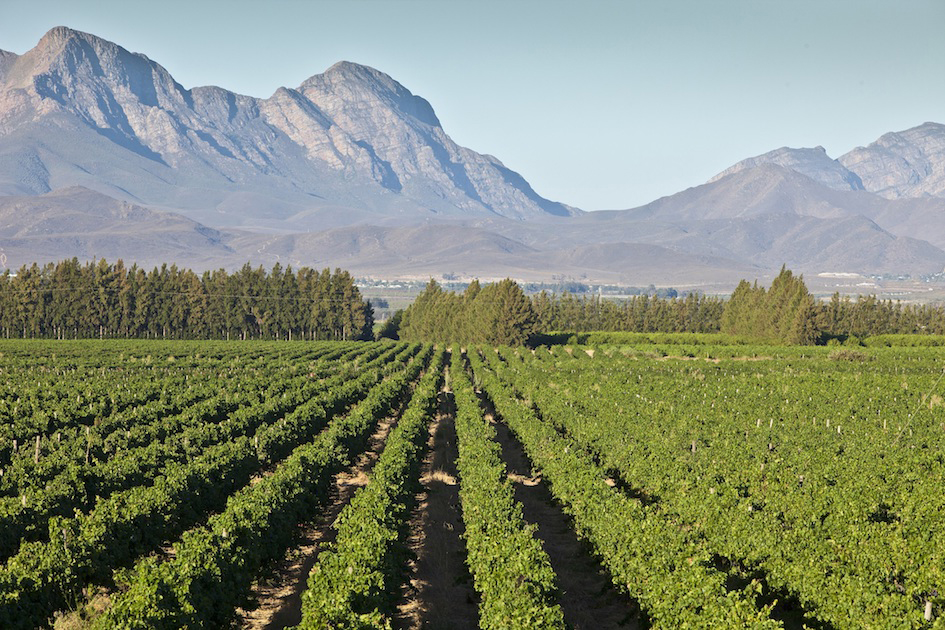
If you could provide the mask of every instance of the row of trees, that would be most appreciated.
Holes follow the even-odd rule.
[[[581,332],[598,331],[730,333],[766,341],[799,344],[818,343],[830,338],[863,337],[884,334],[945,334],[945,306],[932,304],[910,304],[868,296],[853,298],[836,293],[827,301],[819,301],[810,294],[802,278],[784,267],[768,289],[742,281],[728,299],[691,294],[676,298],[637,296],[622,301],[604,300],[596,297],[579,298],[566,294],[559,296],[540,293],[531,298],[538,320],[537,329],[541,331]]]
[[[20,268],[17,273],[0,275],[0,333],[5,337],[111,337],[317,339],[371,339],[374,314],[370,302],[363,299],[349,272],[275,266],[269,271],[247,264],[234,273],[219,270],[200,274],[166,265],[148,271],[102,260],[82,265],[76,258],[58,263]],[[447,292],[432,279],[410,307],[387,322],[381,335],[413,340],[514,345],[527,342],[535,333],[609,331],[658,332],[725,332],[770,341],[807,344],[831,337],[924,333],[945,334],[945,307],[907,304],[867,297],[852,300],[835,294],[830,301],[819,302],[810,295],[802,278],[783,268],[768,289],[742,281],[728,300],[691,294],[681,297],[636,296],[620,301],[543,292],[529,296],[511,279],[483,286],[476,280],[462,293]]]
[[[728,299],[691,294],[681,297],[634,296],[624,300],[608,300],[597,297],[577,297],[568,293],[558,295],[543,291],[528,297],[514,281],[508,279],[484,287],[474,281],[463,294],[444,291],[433,279],[412,305],[388,323],[382,334],[408,339],[470,343],[523,344],[536,333],[605,331],[727,333],[776,343],[811,344],[833,337],[928,333],[945,334],[945,306],[904,304],[871,296],[852,299],[835,294],[828,302],[818,301],[810,294],[802,278],[783,267],[768,289],[743,280]]]
[[[0,330],[4,337],[43,337],[66,338],[99,337],[318,339],[371,339],[374,313],[369,302],[362,299],[351,275],[345,271],[282,268],[278,263],[268,273],[261,267],[253,268],[248,263],[232,274],[222,269],[201,274],[167,265],[147,271],[136,266],[126,268],[121,260],[112,265],[103,260],[83,265],[75,258],[54,264],[25,266],[12,275],[8,272],[0,277]]]
[[[883,334],[945,334],[945,306],[933,304],[904,304],[898,301],[881,300],[874,296],[860,296],[855,300],[835,293],[829,301],[818,303],[817,328],[825,334],[835,337],[864,337]]]
[[[593,296],[579,298],[569,294],[557,295],[542,292],[532,296],[531,303],[538,319],[538,329],[543,332],[557,331],[565,332],[616,331],[651,332],[718,332],[720,318],[725,302],[719,298],[690,294],[683,297],[662,297],[647,295],[633,296],[624,300],[611,300]]]
[[[567,293],[560,296],[543,291],[529,298],[513,280],[505,279],[500,282],[483,286],[476,280],[462,293],[446,291],[432,279],[412,305],[403,312],[402,319],[394,319],[401,339],[514,345],[524,343],[537,332],[564,331],[580,332],[601,330],[614,331],[675,332],[717,332],[724,302],[720,299],[694,295],[678,298],[663,298],[641,295],[620,302],[596,297],[576,297]],[[393,326],[387,326],[381,333],[393,335]]]
[[[741,281],[727,302],[723,311],[720,324],[720,332],[750,337],[761,340],[806,345],[814,343],[821,337],[816,325],[818,311],[816,302],[809,292],[801,276],[795,276],[783,266],[769,289],[750,284],[745,280]]]
[[[401,339],[410,340],[517,345],[524,344],[537,330],[538,319],[530,301],[518,284],[509,279],[482,287],[478,281],[472,282],[462,294],[444,291],[432,278],[427,286],[409,307],[403,312],[398,333]]]
[[[719,328],[723,332],[794,344],[811,344],[831,338],[865,337],[884,334],[945,334],[945,306],[931,304],[904,304],[898,301],[881,300],[873,296],[860,296],[855,300],[835,293],[829,301],[817,301],[809,293],[802,276],[794,276],[791,271],[784,267],[768,289],[742,281],[725,304]]]

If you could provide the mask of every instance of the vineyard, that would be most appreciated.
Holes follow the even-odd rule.
[[[753,346],[724,336],[652,335],[587,337],[595,345],[522,348],[383,342],[2,341],[0,353],[0,628],[682,628],[945,628],[945,347],[897,347],[895,337],[869,348]]]

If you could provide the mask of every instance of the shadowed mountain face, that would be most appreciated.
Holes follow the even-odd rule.
[[[684,286],[732,285],[743,277],[763,277],[784,263],[801,272],[920,273],[941,271],[945,259],[945,126],[932,123],[884,137],[834,160],[822,149],[781,149],[739,162],[708,183],[627,211],[588,213],[540,197],[523,177],[494,158],[456,145],[444,131],[431,105],[384,73],[345,61],[293,88],[281,88],[265,100],[239,95],[217,87],[184,88],[158,63],[94,36],[58,26],[23,56],[0,51],[0,251],[11,266],[72,257],[117,259],[149,265],[167,261],[200,269],[274,263],[347,268],[362,275],[426,277],[442,274],[539,280],[554,276],[633,285],[660,283]]]

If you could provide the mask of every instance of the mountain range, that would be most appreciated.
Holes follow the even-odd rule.
[[[945,124],[930,123],[892,134],[833,160],[823,148],[783,148],[739,162],[706,183],[634,209],[590,213],[538,195],[523,177],[495,158],[457,145],[444,131],[431,104],[378,70],[346,61],[291,88],[280,88],[267,100],[244,96],[216,87],[183,88],[160,64],[93,35],[57,26],[22,56],[0,50],[0,253],[10,267],[71,257],[118,259],[149,266],[165,262],[201,269],[275,263],[346,268],[359,275],[421,278],[449,273],[467,277],[549,280],[552,276],[610,283],[703,286],[765,276],[783,264],[805,273],[919,274],[939,272],[945,267]]]

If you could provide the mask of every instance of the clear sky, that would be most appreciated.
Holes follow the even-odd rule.
[[[268,97],[280,86],[294,87],[342,59],[381,69],[433,105],[446,131],[458,144],[495,156],[524,176],[541,195],[589,210],[633,207],[699,184],[739,160],[783,146],[824,146],[834,158],[887,132],[903,130],[928,121],[945,123],[945,0],[283,0],[257,1],[155,0],[0,0],[0,49],[22,54],[57,24],[92,33],[159,62],[186,88],[211,84],[251,96]]]

